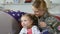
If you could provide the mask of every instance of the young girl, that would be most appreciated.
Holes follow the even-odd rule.
[[[34,25],[34,21],[35,21],[33,16],[29,14],[26,14],[22,16],[21,19],[21,24],[23,27],[19,34],[40,34],[40,32],[37,27],[37,26]]]

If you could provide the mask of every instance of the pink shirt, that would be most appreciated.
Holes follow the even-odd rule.
[[[27,34],[32,34],[32,29],[27,29]]]

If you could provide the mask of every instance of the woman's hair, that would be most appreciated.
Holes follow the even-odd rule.
[[[35,0],[33,4],[31,5],[38,9],[40,8],[41,9],[42,8],[46,11],[48,12],[47,6],[45,1],[43,0]]]
[[[44,0],[35,0],[33,4],[32,5],[37,8],[41,7],[46,8],[47,8],[46,3]]]
[[[37,8],[39,7],[41,3],[40,0],[35,0],[33,4],[32,5]]]

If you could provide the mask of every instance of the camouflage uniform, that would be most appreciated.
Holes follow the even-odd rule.
[[[60,32],[60,31],[57,31],[57,29],[56,29],[59,23],[60,26],[60,22],[58,21],[57,20],[54,16],[52,16],[47,13],[45,13],[44,16],[43,16],[39,18],[38,17],[38,22],[43,21],[47,24],[47,27],[46,27],[50,33],[51,34],[60,34],[59,32]],[[56,26],[56,24],[57,24],[57,25]]]

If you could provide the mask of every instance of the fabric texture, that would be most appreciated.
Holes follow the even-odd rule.
[[[41,34],[37,27],[38,26],[34,26],[30,29],[32,29],[32,34]],[[27,29],[26,28],[22,28],[22,29],[19,34],[27,34]]]
[[[60,25],[60,22],[52,15],[48,15],[50,14],[46,13],[41,17],[37,17],[38,21],[38,23],[42,21],[46,23],[47,25],[46,29],[47,27],[50,34],[56,34],[53,32],[57,32],[56,27],[57,28],[56,26]],[[42,30],[44,30],[43,28]],[[57,24],[59,25],[56,25]],[[57,33],[57,34],[58,34],[59,33]]]
[[[32,34],[32,29],[27,29],[27,34]]]

